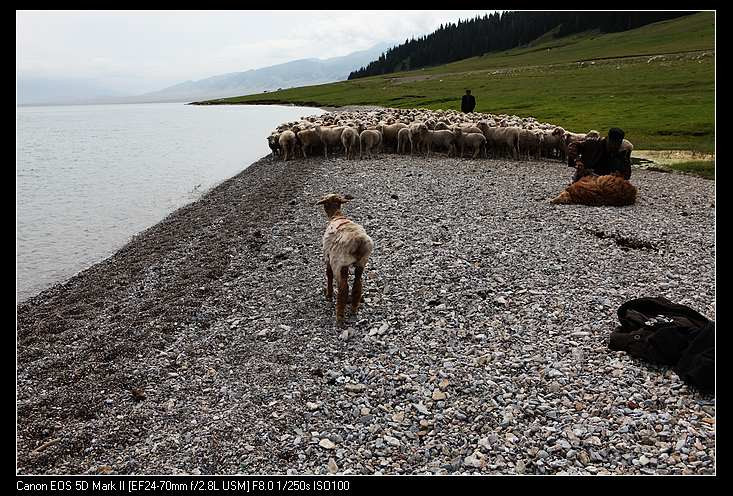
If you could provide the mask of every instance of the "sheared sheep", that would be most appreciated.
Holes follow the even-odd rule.
[[[341,205],[349,200],[337,194],[329,194],[322,197],[317,203],[323,205],[329,221],[322,239],[323,254],[326,267],[327,284],[326,289],[326,298],[333,298],[333,281],[335,277],[338,290],[336,310],[336,321],[339,326],[343,323],[346,303],[348,298],[348,287],[349,267],[354,266],[354,273],[355,277],[351,294],[351,309],[353,314],[357,312],[361,301],[362,291],[362,276],[369,257],[374,249],[373,240],[368,236],[363,227],[349,219],[340,211]]]

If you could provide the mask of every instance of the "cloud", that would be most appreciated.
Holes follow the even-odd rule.
[[[179,11],[108,12],[43,11],[17,11],[17,27],[16,66],[20,76],[108,79],[114,90],[136,92],[152,91],[187,80],[196,80],[220,74],[264,67],[303,58],[330,58],[369,48],[379,42],[388,41],[399,43],[410,37],[430,33],[442,23],[475,16],[478,11]]]

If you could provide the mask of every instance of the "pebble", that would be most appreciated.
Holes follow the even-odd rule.
[[[362,392],[366,390],[366,385],[360,383],[358,384],[346,384],[345,389],[349,392],[353,393],[357,393]]]
[[[320,440],[319,445],[324,448],[327,449],[334,449],[337,445],[329,439],[325,438],[324,438]]]
[[[432,399],[436,401],[446,399],[446,394],[439,389],[435,389],[432,394]]]

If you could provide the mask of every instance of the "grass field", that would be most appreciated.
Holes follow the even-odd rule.
[[[682,162],[670,164],[666,166],[675,170],[692,174],[709,179],[715,179],[715,161],[690,161],[688,162]]]
[[[659,150],[693,150],[711,153],[714,149],[715,75],[714,46],[714,12],[703,12],[682,18],[653,24],[622,33],[602,34],[589,32],[558,39],[547,36],[526,47],[463,60],[437,67],[341,82],[203,102],[209,104],[254,103],[289,103],[324,106],[373,105],[403,108],[460,109],[460,96],[470,87],[477,100],[476,111],[530,116],[579,132],[596,129],[602,132],[613,126],[622,127],[636,148]]]

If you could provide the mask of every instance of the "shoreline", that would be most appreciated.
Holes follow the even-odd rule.
[[[268,100],[268,99],[244,102],[223,102],[218,99],[213,100],[187,103],[187,105],[273,105],[284,106],[303,107],[318,108],[328,112],[352,111],[357,110],[376,110],[386,108],[376,105],[351,105],[341,106],[321,105],[316,102],[284,102],[277,100]]]
[[[546,200],[566,186],[569,175],[564,163],[383,156],[379,160],[307,159],[282,163],[266,156],[139,234],[113,256],[17,305],[18,473],[314,473],[327,473],[329,457],[336,461],[339,473],[646,473],[715,473],[715,401],[688,390],[668,368],[651,366],[607,349],[607,337],[616,324],[615,310],[623,301],[645,294],[660,294],[715,317],[714,182],[635,169],[632,178],[641,193],[636,205],[624,208],[549,205]],[[365,271],[365,305],[344,331],[334,328],[333,307],[324,300],[320,241],[327,219],[314,202],[327,190],[353,194],[345,213],[364,226],[377,245]],[[644,240],[655,248],[625,250],[614,242],[614,235]],[[653,444],[640,443],[635,435],[659,424],[648,433]],[[326,437],[337,447],[331,450],[319,443]],[[640,406],[635,411],[625,405],[629,397]],[[54,438],[59,440],[41,451],[33,451]],[[642,455],[657,465],[638,464]]]

